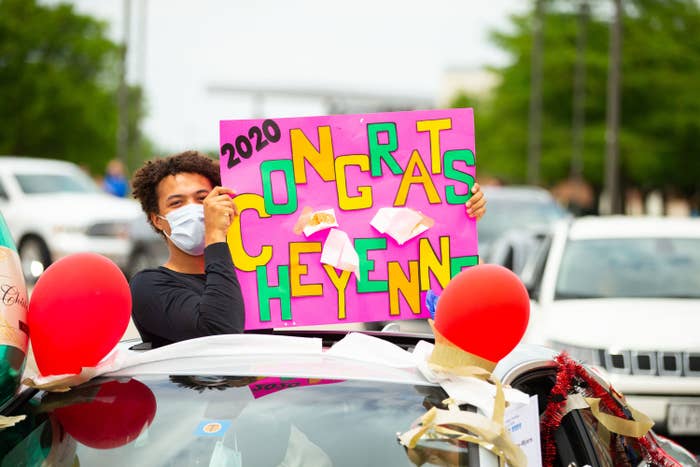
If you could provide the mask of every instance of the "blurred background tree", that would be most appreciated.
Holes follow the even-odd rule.
[[[698,193],[700,170],[700,101],[699,85],[700,69],[700,11],[697,0],[629,0],[624,2],[621,93],[620,172],[622,188],[635,187],[645,192],[660,189],[690,198]],[[509,64],[492,70],[500,76],[500,83],[489,96],[476,100],[464,94],[456,96],[451,105],[476,107],[477,154],[485,155],[479,161],[480,174],[498,177],[512,183],[525,183],[527,174],[528,130],[534,14],[534,8],[529,14],[511,17],[510,28],[492,33],[492,40],[510,55]],[[578,2],[548,0],[546,4],[543,32],[542,89],[542,121],[540,177],[541,185],[552,186],[570,175],[572,157],[572,132],[573,90],[578,28]],[[600,193],[604,179],[606,99],[611,2],[590,0],[592,14],[587,22],[587,38],[584,54],[585,76],[585,128],[583,134],[583,177]]]
[[[143,96],[140,87],[130,86],[128,94],[129,112],[130,143],[127,155],[116,155],[117,103],[116,96],[119,80],[120,46],[109,39],[106,34],[107,24],[90,17],[77,14],[71,5],[61,4],[50,6],[40,4],[35,0],[0,0],[0,154],[45,157],[64,159],[80,164],[95,174],[102,174],[108,160],[119,157],[131,167],[138,165],[143,158],[149,157],[152,149],[148,140],[139,134],[139,126],[145,112]]]

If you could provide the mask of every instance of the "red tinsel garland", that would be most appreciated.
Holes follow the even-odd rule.
[[[554,433],[561,424],[567,398],[572,389],[574,377],[580,379],[587,387],[590,392],[590,396],[601,400],[602,407],[608,412],[618,417],[629,419],[630,417],[606,388],[602,387],[582,366],[570,358],[566,353],[562,352],[555,359],[558,366],[555,385],[552,390],[546,407],[541,419],[541,432],[543,463],[543,467],[551,467],[556,457],[557,448],[554,439]],[[654,466],[671,467],[680,465],[659,447],[651,435],[649,435],[636,439]]]
[[[565,354],[561,354],[555,359],[558,365],[555,385],[552,390],[546,407],[541,419],[541,440],[543,448],[543,466],[547,467],[552,466],[556,455],[556,445],[554,441],[554,432],[560,425],[562,420],[563,412],[570,389],[575,370],[572,364],[572,360]]]

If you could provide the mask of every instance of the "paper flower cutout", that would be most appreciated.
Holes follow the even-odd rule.
[[[337,219],[335,214],[334,209],[330,209],[315,211],[307,205],[303,210],[294,228],[294,233],[299,234],[303,233],[307,237],[319,231],[330,228],[338,227]]]
[[[339,269],[353,272],[358,278],[359,262],[359,256],[354,247],[347,233],[341,230],[333,228],[331,229],[325,242],[324,243],[320,261],[325,264],[327,264]]]
[[[371,221],[370,224],[381,233],[387,234],[395,240],[400,245],[426,231],[434,225],[434,220],[415,210],[408,208],[401,208],[385,207],[379,209]]]

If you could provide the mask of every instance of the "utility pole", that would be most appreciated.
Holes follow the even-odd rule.
[[[137,16],[138,21],[137,34],[139,47],[137,55],[138,59],[138,81],[142,88],[145,88],[146,74],[147,32],[148,16],[148,0],[139,0],[140,10]]]
[[[541,137],[542,103],[542,73],[543,37],[544,15],[544,4],[545,0],[535,0],[535,10],[533,20],[533,43],[531,55],[531,74],[528,131],[528,157],[527,180],[530,185],[539,185],[540,177]]]
[[[579,6],[575,65],[574,70],[573,93],[572,132],[572,154],[570,172],[571,179],[580,180],[583,178],[583,168],[584,164],[583,160],[585,117],[585,94],[586,72],[585,55],[587,44],[587,33],[590,10],[588,0],[581,0]]]
[[[131,0],[123,0],[123,44],[121,49],[120,74],[118,92],[118,119],[117,142],[117,157],[121,162],[126,164],[127,158],[129,137],[128,124],[128,103],[127,68],[128,53],[130,38],[131,8]]]
[[[620,99],[622,28],[622,5],[621,0],[613,0],[614,6],[614,18],[610,28],[610,36],[606,120],[606,149],[605,172],[605,188],[606,198],[602,210],[603,214],[618,214],[622,212],[621,205],[619,181],[619,143],[618,138],[620,122]]]

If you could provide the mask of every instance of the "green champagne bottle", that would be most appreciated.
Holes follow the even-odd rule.
[[[16,393],[25,366],[29,335],[27,323],[27,313],[28,303],[26,287],[17,250],[3,216],[0,212],[0,408]]]

